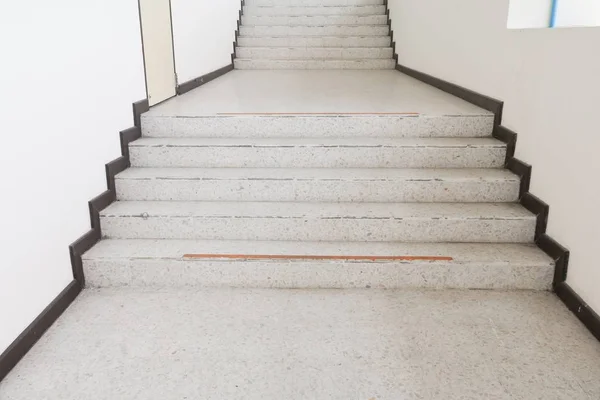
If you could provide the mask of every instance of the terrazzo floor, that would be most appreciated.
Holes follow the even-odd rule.
[[[491,115],[491,113],[395,70],[362,71],[358,70],[282,71],[273,70],[261,71],[234,70],[202,86],[200,90],[193,90],[181,96],[173,98],[153,107],[150,111],[143,115],[147,117],[166,116],[187,117],[238,113],[329,114],[363,113],[368,114],[397,113],[415,113],[423,115]]]
[[[324,290],[256,290],[238,289],[147,291],[106,289],[85,291],[0,385],[0,400],[60,399],[337,399],[341,400],[468,399],[579,400],[600,399],[600,345],[553,294],[545,292]]]

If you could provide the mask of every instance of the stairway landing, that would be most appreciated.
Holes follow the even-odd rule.
[[[254,71],[234,70],[199,88],[155,106],[143,116],[148,117],[212,116],[233,113],[245,114],[278,113],[295,115],[310,114],[374,114],[399,113],[438,116],[450,115],[491,116],[491,113],[406,75],[394,70],[363,71],[359,70],[284,71],[280,70]]]
[[[227,289],[142,291],[127,289],[86,290],[0,385],[1,400],[59,399],[64,400],[131,400],[210,399],[303,400],[308,399],[355,400],[484,400],[590,400],[600,398],[600,345],[552,293],[538,292],[467,291],[289,290]]]

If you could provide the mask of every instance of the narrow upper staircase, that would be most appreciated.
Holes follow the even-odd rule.
[[[394,69],[395,63],[391,46],[390,30],[383,0],[246,0],[243,12],[236,51],[235,67],[239,69]]]

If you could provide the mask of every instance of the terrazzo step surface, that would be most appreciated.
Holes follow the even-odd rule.
[[[285,25],[271,26],[244,25],[240,26],[239,34],[242,36],[265,36],[269,37],[276,36],[344,36],[384,36],[389,35],[389,29],[388,25],[338,25],[316,26],[289,26]]]
[[[377,47],[381,48],[390,47],[392,39],[388,36],[327,36],[303,37],[299,36],[277,37],[261,36],[257,37],[247,36],[240,36],[238,39],[238,46],[237,51],[238,56],[240,50],[247,47],[304,47],[311,48],[315,47],[320,48],[338,47],[345,48],[352,47],[356,48],[360,47],[373,48]]]
[[[243,70],[328,70],[332,69],[349,70],[391,70],[395,68],[395,60],[391,59],[337,59],[325,60],[313,59],[309,60],[265,59],[248,59],[238,58],[234,60],[235,68]]]
[[[300,7],[313,6],[317,7],[342,6],[353,6],[376,5],[384,5],[384,0],[247,0],[244,5],[251,6],[281,6]]]
[[[520,178],[508,171],[501,169],[386,169],[379,168],[361,169],[343,169],[325,168],[321,169],[275,168],[255,169],[247,168],[130,168],[117,175],[115,180],[118,200],[179,201],[285,201],[368,202],[513,202],[518,201]]]
[[[529,243],[533,242],[537,217],[518,204],[506,203],[332,203],[284,202],[176,202],[120,201],[112,204],[100,213],[103,236],[109,238],[155,239],[273,240],[332,241],[376,241]]]
[[[83,256],[87,287],[183,287],[187,286],[208,287],[287,288],[407,288],[514,289],[548,290],[552,281],[554,262],[535,246],[523,244],[384,243],[362,242],[215,241],[189,240],[112,240],[108,239],[102,241]],[[384,256],[439,256],[452,258],[438,261],[381,259],[371,260],[343,258],[315,259],[290,258],[294,255],[305,256]],[[190,254],[241,255],[241,257],[199,258],[183,257]],[[252,259],[256,255],[279,256]]]
[[[290,114],[269,114],[239,113],[216,115],[188,115],[184,113],[178,116],[168,115],[155,115],[141,116],[143,136],[147,138],[190,138],[194,137],[211,138],[221,137],[226,138],[275,138],[305,137],[338,138],[361,137],[377,138],[381,137],[410,138],[489,138],[492,134],[494,119],[492,114],[483,111],[479,114],[451,115],[435,115],[404,113],[358,114],[331,113],[319,114],[310,113]]]
[[[271,6],[250,6],[246,5],[243,9],[243,16],[319,16],[332,15],[336,16],[349,15],[353,16],[358,15],[362,16],[379,15],[386,15],[386,7],[383,5],[360,5],[328,6],[283,6],[279,5]]]
[[[503,167],[506,153],[506,144],[491,138],[280,138],[142,138],[130,144],[131,165],[138,167],[170,167],[277,168],[487,168],[498,168]]]
[[[392,57],[392,49],[379,47],[371,48],[360,47],[350,48],[336,48],[330,47],[326,48],[286,47],[288,48],[278,47],[239,47],[236,51],[237,56],[241,59],[278,60],[331,60],[386,59],[388,62]]]
[[[257,15],[243,15],[241,21],[242,25],[253,26],[281,26],[283,25],[291,27],[298,26],[319,26],[364,25],[387,25],[387,17],[384,13],[380,15],[290,15],[273,15],[269,16]]]

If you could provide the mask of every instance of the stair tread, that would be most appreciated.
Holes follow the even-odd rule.
[[[320,38],[345,38],[343,39],[352,38],[363,38],[367,39],[382,38],[389,38],[389,35],[374,35],[370,36],[360,35],[330,35],[308,36],[304,36],[298,35],[293,38],[305,38],[309,39]],[[244,35],[240,34],[237,38],[246,38],[261,39],[268,38],[289,39],[291,36],[285,36],[275,35],[271,36],[265,35]]]
[[[293,25],[267,25],[247,24],[247,23],[242,25],[242,27],[255,28],[255,27],[268,28],[287,28],[292,27],[319,28],[325,27],[329,28],[336,27],[344,28],[353,27],[372,27],[379,28],[388,26],[387,23],[377,24],[338,24],[316,25],[295,24]]]
[[[306,180],[371,181],[387,181],[391,180],[406,181],[416,180],[421,181],[427,180],[450,181],[506,181],[519,182],[521,178],[505,169],[414,169],[388,168],[136,168],[128,168],[116,176],[116,180],[135,180],[162,179],[185,180],[246,180],[250,179],[283,180],[299,179]]]
[[[354,146],[361,147],[365,146],[376,147],[382,146],[391,147],[453,147],[457,148],[468,147],[492,147],[505,148],[506,144],[494,138],[488,137],[474,138],[452,137],[446,138],[392,137],[265,137],[231,138],[176,137],[168,138],[156,138],[144,137],[129,144],[133,147],[185,147],[226,146],[267,146],[272,147],[305,146],[317,147],[330,146]],[[340,118],[334,115],[333,118]],[[302,116],[309,117],[309,115]]]
[[[135,259],[156,258],[181,259],[184,254],[237,254],[264,255],[367,256],[445,256],[454,258],[450,262],[456,264],[471,263],[491,260],[499,264],[521,264],[545,266],[553,265],[554,261],[533,244],[461,243],[416,243],[394,242],[321,242],[299,241],[257,241],[235,240],[204,240],[104,239],[83,255],[85,260],[102,259]],[[336,262],[347,262],[342,259]]]
[[[319,47],[315,46],[311,47],[303,46],[287,46],[283,47],[279,46],[276,47],[272,46],[237,46],[240,47],[249,47],[255,50],[275,50],[288,49],[301,50],[322,49],[326,51],[342,50],[344,51],[355,50],[378,49],[376,50],[392,48],[390,46],[384,47],[379,46],[359,47]]]
[[[323,219],[419,219],[448,219],[536,220],[536,216],[517,203],[397,203],[307,202],[248,202],[172,201],[117,201],[109,206],[100,213],[102,217],[141,217],[145,213],[153,217],[244,218],[269,218],[300,219],[304,218]]]

